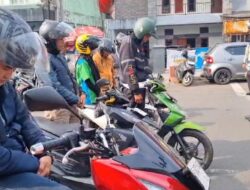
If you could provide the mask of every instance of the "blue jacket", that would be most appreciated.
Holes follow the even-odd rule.
[[[53,87],[63,96],[70,106],[78,103],[79,99],[77,95],[76,94],[76,89],[74,88],[74,84],[73,77],[71,74],[67,65],[66,59],[61,55],[60,54],[56,55],[54,55],[50,54],[50,61],[51,67],[50,76],[52,83]]]
[[[0,112],[0,130],[2,138],[0,140],[0,176],[24,172],[37,172],[39,165],[39,160],[35,157],[25,152],[27,148],[36,143],[41,142],[46,140],[41,130],[38,128],[36,123],[33,118],[28,111],[26,107],[17,94],[15,90],[10,83],[6,83],[3,87],[3,92],[6,94],[5,99],[2,100]]]

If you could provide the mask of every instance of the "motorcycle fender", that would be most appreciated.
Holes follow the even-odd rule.
[[[107,116],[103,115],[99,117],[95,117],[95,109],[90,108],[86,108],[84,109],[78,109],[78,113],[85,118],[88,119],[100,127],[100,128],[105,129],[107,125],[108,122],[106,117]]]
[[[204,131],[205,129],[206,128],[198,124],[191,122],[184,122],[182,123],[181,123],[175,126],[174,129],[175,133],[178,134],[182,132],[182,131],[186,129],[190,129],[200,131]]]

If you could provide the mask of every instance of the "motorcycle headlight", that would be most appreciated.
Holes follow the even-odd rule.
[[[158,185],[154,184],[151,182],[141,179],[138,180],[149,190],[166,190],[166,189]]]

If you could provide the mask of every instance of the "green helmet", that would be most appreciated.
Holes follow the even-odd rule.
[[[150,35],[156,38],[157,38],[156,32],[156,28],[155,21],[147,17],[143,17],[145,18],[141,18],[136,21],[135,25],[133,30],[135,35],[138,39],[142,39],[145,35]]]

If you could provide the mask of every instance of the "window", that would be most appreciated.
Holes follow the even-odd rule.
[[[187,46],[191,46],[189,47],[194,48],[196,47],[196,39],[194,38],[188,38],[187,41]]]
[[[170,36],[171,35],[172,36],[174,32],[173,29],[165,29],[165,36]]]
[[[171,9],[170,11],[170,0],[162,0],[162,13],[170,13]]]
[[[200,32],[201,34],[208,33],[209,33],[209,28],[207,27],[200,27]]]
[[[245,50],[246,46],[232,46],[225,48],[226,51],[232,55],[244,55],[245,54]]]
[[[208,38],[202,38],[201,41],[201,47],[208,47]]]
[[[166,39],[165,42],[165,46],[168,46],[173,45],[173,40],[171,39]]]
[[[187,7],[188,12],[195,12],[196,10],[196,0],[188,0],[187,4],[188,2]]]

